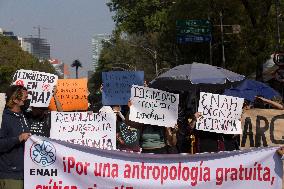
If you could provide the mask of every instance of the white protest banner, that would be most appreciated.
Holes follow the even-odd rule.
[[[51,111],[51,123],[50,138],[66,141],[72,143],[77,144],[104,149],[113,150],[111,149],[116,149],[116,117],[114,113],[107,113],[103,112],[99,113],[79,112],[59,112]]]
[[[132,104],[130,107],[130,112],[129,119],[136,122],[141,123],[161,126],[172,127],[177,123],[178,115],[178,111],[179,95],[159,90],[141,86],[133,85],[131,89],[131,100]]]
[[[244,100],[243,98],[234,97],[209,93],[200,92],[200,98],[199,103],[198,112],[201,112],[202,116],[197,122],[196,129],[206,131],[219,133],[230,134],[242,134],[241,124],[241,120],[240,122],[242,112],[242,108]]]
[[[16,72],[13,78],[13,84],[17,85],[21,85],[26,87],[28,91],[28,97],[31,101],[29,106],[38,107],[48,107],[52,96],[53,95],[52,93],[53,89],[57,82],[58,78],[56,75],[48,73],[29,70],[23,70],[21,69]]]
[[[6,102],[5,99],[5,93],[0,93],[0,129],[1,127],[2,119],[3,111],[5,107]]]
[[[130,153],[104,150],[95,148],[91,148],[53,140],[43,137],[31,136],[25,144],[26,151],[24,161],[25,165],[24,180],[24,187],[29,189],[33,188],[38,189],[51,188],[74,189],[150,189],[174,188],[183,189],[193,188],[202,189],[214,188],[223,189],[257,188],[258,189],[277,189],[281,188],[282,176],[282,162],[278,154],[277,156],[275,147],[253,149],[249,150],[228,152],[223,152],[212,154],[181,155],[179,154],[173,155],[159,154],[161,155]]]

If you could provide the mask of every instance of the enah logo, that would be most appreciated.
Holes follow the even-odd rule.
[[[31,146],[30,151],[30,156],[33,162],[40,166],[45,167],[49,166],[55,162],[56,158],[56,150],[53,144],[47,141],[37,141]]]

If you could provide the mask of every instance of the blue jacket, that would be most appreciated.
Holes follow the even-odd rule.
[[[24,142],[20,143],[19,139],[19,135],[24,132],[28,132],[28,127],[26,119],[22,113],[15,113],[8,109],[5,109],[3,113],[1,126],[0,131],[0,179],[24,179]]]

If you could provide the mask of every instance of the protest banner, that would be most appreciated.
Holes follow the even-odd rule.
[[[77,112],[59,112],[51,111],[51,123],[50,138],[66,141],[72,143],[77,144],[109,150],[116,149],[116,115],[113,113],[99,112],[101,113]]]
[[[102,94],[102,104],[105,105],[127,105],[129,99],[130,99],[131,94],[130,88],[131,90],[132,85],[138,85],[143,86],[144,82],[144,72],[142,71],[113,71],[109,72],[102,72],[103,89]]]
[[[57,89],[56,95],[62,107],[63,111],[85,110],[89,109],[88,108],[88,91],[87,84],[88,80],[85,78],[81,79],[60,79],[58,80]],[[54,98],[52,98],[49,108],[51,110],[56,111],[57,109],[54,100]]]
[[[5,93],[0,93],[0,127],[1,129],[2,117],[5,106],[6,101],[5,100]]]
[[[242,130],[241,129],[241,120],[240,122],[242,112],[242,108],[244,100],[243,98],[232,97],[230,96],[207,93],[201,92],[200,97],[198,111],[202,113],[202,117],[197,120],[196,127],[197,130],[200,130],[212,132],[228,134],[241,134]]]
[[[228,189],[250,188],[265,189],[276,189],[281,188],[282,176],[282,162],[279,155],[275,154],[276,147],[264,148],[260,148],[251,150],[215,153],[216,154],[172,155],[159,154],[161,155],[148,154],[128,153],[117,151],[110,151],[76,145],[64,142],[56,141],[43,137],[31,136],[25,144],[26,153],[24,159],[25,166],[24,181],[24,188],[30,188],[41,189],[48,188],[77,189],[81,188],[92,189],[126,189],[173,188],[186,189],[190,188],[205,189],[211,188]]]
[[[30,106],[35,107],[48,107],[52,96],[53,94],[52,92],[55,85],[57,84],[58,76],[53,74],[48,73],[29,70],[24,70],[22,69],[15,72],[13,79],[13,84],[16,85],[21,85],[27,88],[28,92],[28,99],[30,99]]]
[[[174,127],[177,123],[178,115],[178,111],[179,95],[159,90],[141,86],[133,85],[131,89],[131,99],[132,105],[130,106],[130,110],[129,119],[136,122],[141,123],[154,125],[170,127]]]
[[[251,110],[246,110],[242,116],[242,129],[243,131],[241,137],[241,147],[244,148],[256,147],[277,146],[284,146],[284,110],[264,109],[249,109]]]

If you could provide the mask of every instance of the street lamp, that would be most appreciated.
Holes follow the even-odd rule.
[[[136,66],[133,66],[129,64],[125,63],[115,63],[111,65],[117,65],[119,66],[115,68],[122,68],[121,66],[126,66],[129,68],[127,69],[123,68],[123,71],[124,70],[132,70],[136,71]]]
[[[161,68],[158,72],[157,74],[159,75],[163,73],[161,72],[165,71],[163,70],[167,71],[172,68]]]
[[[150,56],[153,56],[155,64],[155,72],[156,76],[158,76],[158,72],[157,57],[157,51],[155,50],[153,50],[149,48],[143,47],[145,46],[139,46],[142,48],[146,51],[152,55]]]
[[[155,65],[155,75],[158,76],[158,71],[157,56],[157,50],[154,50],[147,47],[145,47],[141,45],[130,44],[131,46],[143,48],[142,49],[147,52],[153,57]]]
[[[128,71],[128,70],[122,67],[116,66],[114,66],[110,69],[114,70],[118,70],[117,69],[124,71]]]

